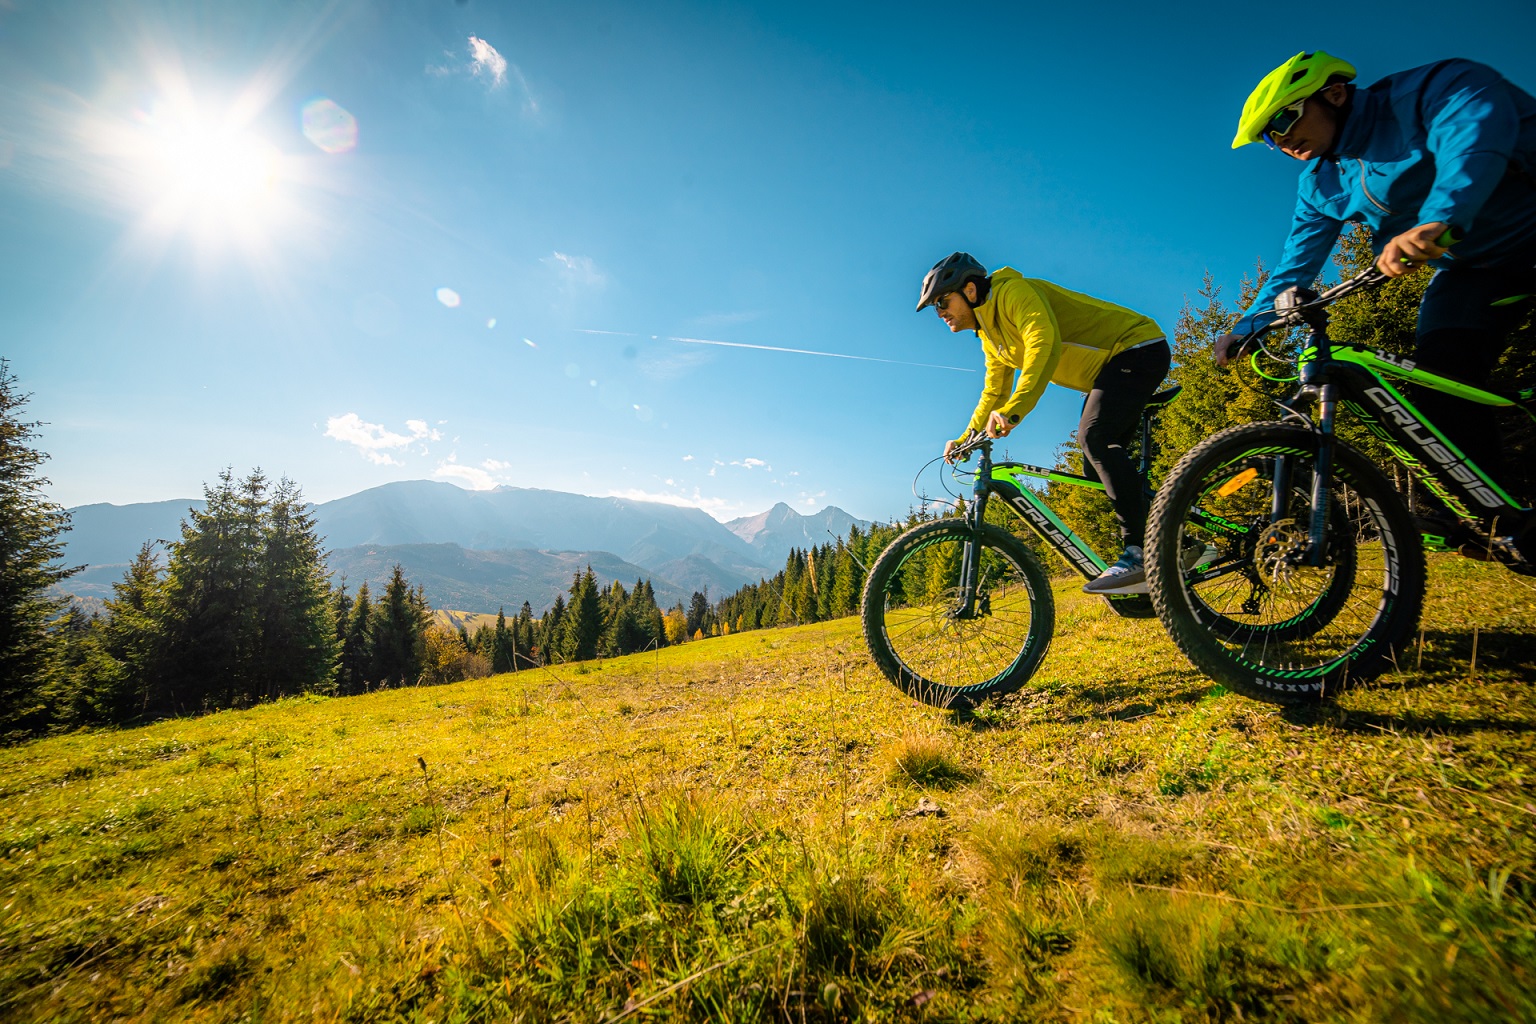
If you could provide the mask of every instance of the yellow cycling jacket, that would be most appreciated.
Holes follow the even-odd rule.
[[[984,430],[990,413],[997,410],[1015,424],[1032,410],[1049,381],[1087,394],[1108,359],[1140,343],[1164,337],[1165,333],[1153,319],[1126,308],[1037,279],[1027,279],[1014,269],[1005,266],[992,273],[989,299],[974,309],[986,364],[983,392],[966,431],[959,440]]]

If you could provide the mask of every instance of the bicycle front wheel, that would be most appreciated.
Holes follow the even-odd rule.
[[[1310,557],[1311,494],[1319,440],[1307,427],[1263,423],[1228,429],[1197,445],[1170,473],[1156,499],[1149,521],[1146,558],[1151,599],[1171,637],[1193,664],[1215,680],[1248,696],[1276,703],[1305,702],[1387,671],[1419,620],[1425,588],[1425,562],[1413,520],[1391,484],[1369,460],[1349,446],[1335,441],[1328,525],[1321,565]],[[1191,537],[1204,546],[1201,558],[1190,558]]]
[[[987,524],[975,531],[962,519],[954,518],[921,524],[896,537],[871,567],[862,602],[863,631],[873,659],[886,677],[910,696],[934,706],[968,710],[989,697],[1015,692],[1033,674],[1048,648],[1054,626],[1054,602],[1046,574],[1033,553],[1013,535]],[[973,582],[968,586],[963,570],[968,549],[974,561]]]

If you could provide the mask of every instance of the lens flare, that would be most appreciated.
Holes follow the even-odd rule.
[[[461,303],[461,298],[459,294],[451,288],[445,287],[441,287],[436,290],[436,298],[443,305],[448,308],[457,308]]]
[[[358,125],[355,117],[343,107],[328,98],[317,98],[306,104],[301,111],[302,134],[316,147],[329,154],[346,153],[356,149],[358,141]]]

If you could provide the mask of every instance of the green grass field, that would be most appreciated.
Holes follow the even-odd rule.
[[[131,730],[70,734],[0,751],[0,1020],[499,1020],[1348,1021],[1536,1020],[1535,586],[1496,567],[1437,557],[1422,647],[1401,672],[1320,708],[1283,711],[1214,690],[1185,664],[1154,621],[1122,621],[1063,583],[1055,643],[1035,680],[1014,699],[965,719],[908,701],[872,669],[854,621],[740,634],[604,663],[344,699],[302,699]]]

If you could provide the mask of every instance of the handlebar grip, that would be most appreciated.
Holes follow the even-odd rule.
[[[1459,242],[1462,238],[1461,232],[1453,226],[1448,228],[1434,241],[1436,246],[1447,249]],[[1407,265],[1412,265],[1415,261],[1407,257],[1401,257],[1400,262]]]

